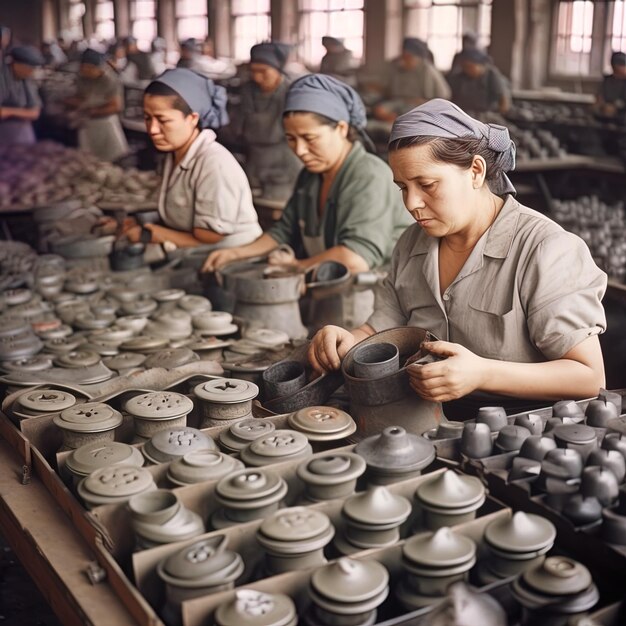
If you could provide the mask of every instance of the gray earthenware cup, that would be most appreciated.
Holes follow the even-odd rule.
[[[375,344],[368,344],[356,349],[354,355],[354,373],[356,377],[361,378],[374,379],[383,377],[394,373],[399,370],[399,351],[396,345],[389,343],[379,343]]]

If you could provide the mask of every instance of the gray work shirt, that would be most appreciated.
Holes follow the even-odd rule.
[[[78,77],[76,83],[76,96],[82,100],[82,107],[86,108],[99,107],[107,104],[115,97],[123,98],[123,86],[122,82],[116,73],[110,67],[104,67],[103,74],[95,78]]]
[[[496,220],[480,239],[457,277],[440,296],[438,257],[440,239],[430,237],[416,224],[407,229],[396,245],[389,274],[377,295],[375,310],[368,322],[377,332],[397,326],[415,326],[429,330],[441,339],[461,344],[481,357],[514,362],[541,362],[560,358],[588,337],[599,334],[607,328],[602,301],[608,278],[595,264],[584,241],[539,213],[519,204],[513,197],[509,196]]]
[[[0,106],[4,107],[21,108],[40,108],[42,103],[38,91],[37,85],[33,80],[27,79],[19,79],[15,77],[11,64],[4,63],[0,63]]]
[[[417,99],[429,100],[435,98],[450,99],[450,88],[442,74],[428,61],[424,60],[414,69],[403,69],[396,59],[388,64],[386,95],[391,100],[399,99],[411,101]]]
[[[452,101],[466,111],[482,112],[498,110],[500,101],[503,96],[510,97],[510,92],[506,80],[495,67],[487,66],[485,71],[481,76],[473,78],[460,71],[453,72],[448,78],[452,91]]]
[[[626,79],[620,79],[613,75],[609,75],[604,77],[600,87],[599,94],[605,103],[613,104],[620,108],[626,107]]]
[[[175,166],[173,154],[169,154],[165,160],[162,183],[159,196],[159,214],[165,226],[190,233],[194,228],[208,229],[224,236],[219,247],[244,245],[257,239],[262,233],[253,204],[251,191],[244,172],[232,154],[223,146],[217,142],[214,131],[206,129],[201,132],[179,164]]]

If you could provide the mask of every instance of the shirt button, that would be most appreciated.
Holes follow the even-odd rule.
[[[444,293],[443,298],[444,301],[449,301],[450,299],[450,295],[448,293]]]

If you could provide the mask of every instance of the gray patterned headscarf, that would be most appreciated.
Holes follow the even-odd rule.
[[[393,124],[389,140],[390,144],[398,139],[414,137],[433,137],[449,139],[471,138],[487,140],[488,148],[498,154],[498,164],[503,172],[495,181],[491,181],[490,188],[496,195],[515,194],[516,190],[505,173],[514,170],[516,149],[514,143],[510,138],[507,127],[495,124],[486,124],[471,117],[456,105],[444,99],[433,99],[398,117]]]

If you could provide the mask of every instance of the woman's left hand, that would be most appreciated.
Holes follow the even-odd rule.
[[[419,396],[426,400],[444,402],[460,398],[480,388],[483,383],[485,372],[485,360],[459,344],[441,341],[427,342],[422,343],[423,349],[434,355],[447,357],[443,360],[423,365],[412,365],[407,368],[411,387]]]
[[[135,243],[140,241],[142,229],[141,225],[136,225],[129,228],[124,232],[124,235],[131,243]]]

